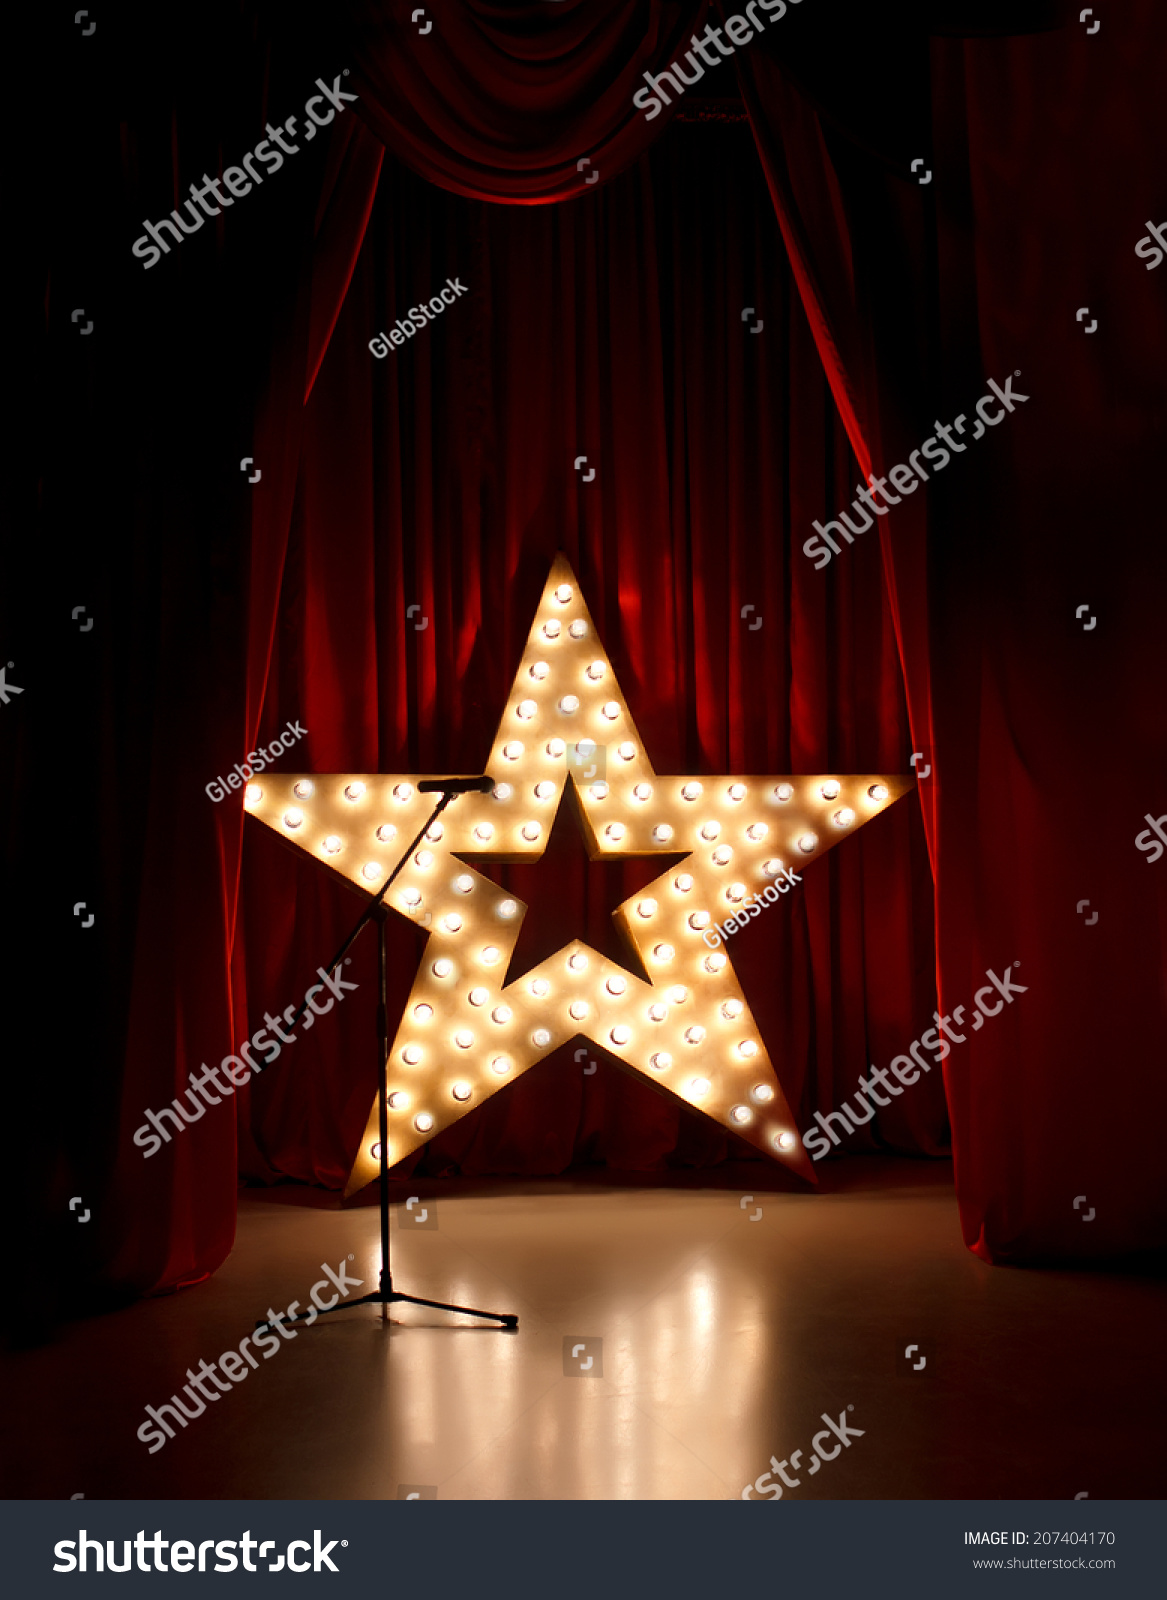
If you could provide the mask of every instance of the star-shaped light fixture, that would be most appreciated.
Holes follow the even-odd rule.
[[[388,1059],[390,1164],[396,1163],[577,1035],[591,1040],[624,1063],[813,1182],[813,1172],[763,1041],[738,982],[727,950],[712,933],[789,868],[797,871],[885,809],[913,785],[910,776],[656,776],[565,557],[554,563],[485,769],[495,781],[494,793],[461,795],[431,828],[385,898],[391,909],[428,928],[430,937]],[[647,982],[576,939],[509,984],[504,981],[527,906],[459,858],[522,862],[540,858],[567,783],[575,784],[591,859],[661,856],[674,864],[618,907],[613,917],[641,960]],[[376,893],[432,809],[431,797],[418,792],[419,775],[266,775],[246,788],[245,806],[277,833],[362,888]],[[375,1103],[345,1189],[349,1195],[374,1179],[380,1165]]]

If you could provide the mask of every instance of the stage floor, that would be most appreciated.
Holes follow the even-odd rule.
[[[1161,1495],[1163,1287],[1148,1277],[1102,1272],[989,1268],[963,1248],[947,1163],[862,1157],[821,1168],[824,1193],[793,1192],[785,1175],[758,1164],[660,1179],[586,1173],[559,1180],[418,1183],[426,1225],[407,1220],[391,1234],[397,1289],[519,1314],[514,1334],[406,1306],[387,1327],[373,1308],[327,1317],[286,1344],[152,1456],[136,1436],[148,1403],[157,1407],[185,1382],[185,1369],[236,1347],[261,1315],[307,1297],[325,1263],[375,1284],[378,1220],[372,1205],[342,1211],[336,1198],[292,1187],[243,1194],[235,1251],[208,1283],[64,1328],[52,1345],[7,1358],[14,1393],[6,1408],[8,1496],[54,1498],[400,1498],[411,1492],[443,1499],[736,1499],[770,1464],[802,1452],[789,1498],[1148,1498]],[[823,1413],[860,1432],[810,1476],[813,1437],[826,1428]]]

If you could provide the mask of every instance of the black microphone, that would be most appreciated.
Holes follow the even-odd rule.
[[[419,782],[417,787],[420,793],[433,793],[438,792],[450,794],[476,793],[487,794],[493,792],[494,782],[487,774],[480,777],[464,778],[436,778]]]

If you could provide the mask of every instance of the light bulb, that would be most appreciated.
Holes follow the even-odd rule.
[[[705,1029],[699,1025],[693,1025],[686,1029],[684,1035],[686,1042],[692,1045],[700,1044],[705,1039]]]
[[[481,962],[489,966],[496,964],[500,958],[501,953],[498,947],[491,945],[482,948],[480,955]]]
[[[667,1007],[658,1002],[651,1005],[648,1009],[648,1015],[650,1019],[655,1022],[660,1022],[665,1020],[667,1016]]]
[[[551,798],[555,792],[555,785],[549,781],[544,780],[535,785],[534,793],[537,799],[542,801]]]
[[[635,746],[630,742],[626,741],[621,743],[617,746],[616,753],[619,759],[626,762],[630,761],[635,757],[636,751]]]
[[[550,1043],[551,1037],[550,1031],[545,1028],[538,1028],[533,1031],[531,1036],[533,1044],[539,1048],[544,1048]]]
[[[594,681],[599,681],[604,677],[606,670],[606,663],[601,660],[595,660],[589,664],[586,670],[588,678]]]
[[[293,792],[298,799],[310,799],[314,792],[314,783],[308,779],[300,779],[293,786]]]
[[[609,791],[609,787],[606,782],[598,781],[590,785],[589,793],[594,800],[601,801],[607,798]]]
[[[674,887],[681,893],[687,893],[691,891],[693,884],[693,877],[687,873],[683,873],[674,878]]]
[[[516,713],[520,719],[526,720],[530,720],[534,718],[538,709],[536,701],[529,699],[525,699],[516,706]]]
[[[511,1008],[506,1005],[499,1005],[493,1009],[491,1015],[494,1022],[499,1025],[503,1025],[510,1021],[513,1014]]]
[[[513,918],[518,912],[518,903],[512,899],[504,899],[498,906],[498,915],[502,918],[508,920]]]
[[[373,1160],[380,1161],[382,1146],[380,1141],[376,1141],[370,1147],[370,1154]]]
[[[703,1077],[696,1077],[691,1079],[688,1086],[690,1094],[696,1098],[703,1098],[708,1094],[711,1088],[710,1080]]]
[[[427,1003],[419,1003],[413,1007],[413,1015],[416,1020],[420,1022],[427,1021],[431,1019],[433,1015],[433,1008]]]
[[[799,836],[797,843],[800,850],[804,853],[808,854],[813,852],[817,845],[817,836],[811,832],[807,832]]]
[[[489,990],[482,986],[475,986],[469,993],[468,998],[470,1003],[475,1006],[480,1006],[486,1003],[490,996]]]
[[[452,1097],[457,1101],[464,1102],[470,1099],[472,1092],[472,1088],[470,1084],[464,1081],[457,1081],[452,1085],[451,1090]]]
[[[654,946],[653,953],[656,960],[662,963],[667,963],[673,961],[675,954],[675,950],[673,946],[665,941]]]
[[[682,798],[689,802],[695,801],[703,793],[703,786],[699,782],[693,781],[687,783],[682,786],[681,791]]]
[[[658,824],[652,831],[652,835],[653,841],[659,844],[666,844],[673,838],[673,828],[667,824]]]
[[[419,1063],[422,1057],[422,1051],[417,1045],[411,1044],[404,1047],[402,1051],[402,1058],[408,1065],[415,1065]]]
[[[443,957],[434,961],[431,968],[432,973],[439,978],[446,978],[453,972],[453,962],[447,958]]]
[[[709,820],[703,824],[700,830],[700,836],[707,841],[711,841],[717,838],[720,832],[720,824],[714,820]]]
[[[739,882],[734,882],[729,885],[725,892],[726,898],[731,903],[739,903],[744,899],[747,892],[746,886]]]
[[[630,1030],[626,1026],[620,1025],[611,1029],[609,1036],[612,1042],[616,1045],[621,1047],[627,1044],[631,1036]]]
[[[493,836],[494,832],[493,825],[485,822],[476,825],[473,831],[476,839],[481,843],[488,843]]]
[[[493,792],[493,798],[501,802],[508,801],[511,797],[513,792],[512,787],[509,783],[501,782],[495,785]]]
[[[787,803],[793,797],[794,791],[793,785],[788,782],[781,782],[775,786],[773,793],[776,800],[781,803]]]
[[[530,676],[535,680],[540,681],[546,678],[550,670],[547,663],[540,660],[532,663],[528,670]]]
[[[427,830],[425,834],[426,839],[431,842],[439,842],[443,836],[444,832],[443,824],[439,821],[435,821]]]
[[[881,802],[886,801],[889,795],[888,787],[885,784],[877,783],[870,786],[867,792],[869,797],[876,802]]]
[[[522,827],[520,831],[523,839],[529,842],[534,842],[540,836],[541,830],[540,825],[533,821],[527,821]]]
[[[451,933],[456,933],[462,928],[462,919],[457,913],[449,913],[442,920],[443,929]]]
[[[741,802],[745,797],[747,792],[746,785],[739,783],[734,783],[729,786],[727,793],[730,800],[736,803]]]
[[[557,760],[563,757],[565,752],[566,747],[563,740],[556,737],[547,742],[545,749],[546,755],[553,760]]]
[[[433,1117],[429,1113],[423,1112],[417,1115],[414,1120],[414,1125],[417,1130],[423,1132],[427,1132],[432,1129],[434,1121]]]
[[[335,835],[329,835],[322,841],[322,847],[325,852],[331,854],[335,854],[340,852],[342,848],[342,843],[339,837]]]
[[[618,703],[614,701],[605,702],[601,709],[601,714],[606,720],[613,721],[617,720],[620,714],[620,707]]]
[[[362,798],[366,791],[366,787],[363,782],[357,781],[347,785],[344,791],[345,798],[351,802],[354,802]]]
[[[371,881],[378,881],[382,875],[382,870],[380,866],[377,862],[366,862],[362,868],[362,874],[365,879]]]
[[[473,889],[474,885],[473,878],[468,874],[460,874],[453,880],[453,887],[455,891],[461,894],[469,894]]]
[[[470,1030],[464,1029],[460,1029],[455,1032],[454,1037],[454,1041],[457,1046],[462,1049],[470,1049],[474,1043],[474,1035]]]
[[[820,793],[825,800],[832,800],[838,797],[841,787],[837,780],[831,779],[824,782],[820,787]]]
[[[770,877],[776,877],[783,871],[783,862],[778,858],[770,858],[763,862],[762,869],[763,874]]]
[[[558,703],[558,707],[561,712],[568,715],[573,714],[579,709],[579,702],[578,697],[572,694],[568,694],[561,697]]]
[[[643,803],[650,799],[652,794],[652,789],[650,785],[643,783],[639,783],[633,786],[632,793],[633,797],[638,801]]]
[[[746,829],[746,837],[753,842],[758,842],[766,837],[768,830],[767,825],[760,823],[755,823],[750,825]]]
[[[498,1055],[493,1058],[491,1062],[491,1068],[497,1075],[502,1076],[509,1072],[512,1064],[510,1058],[505,1055]]]
[[[650,1058],[650,1064],[656,1071],[666,1071],[672,1066],[672,1056],[667,1052],[655,1052]]]
[[[745,1124],[751,1120],[752,1113],[748,1107],[739,1104],[732,1108],[730,1114],[731,1120],[737,1124]]]
[[[412,797],[413,793],[413,789],[411,785],[407,783],[400,783],[393,788],[393,797],[401,803],[407,803]]]
[[[288,828],[293,830],[299,828],[303,822],[303,813],[297,808],[290,808],[284,814],[283,819],[284,825]]]
[[[393,1091],[388,1096],[387,1103],[390,1109],[399,1110],[407,1109],[409,1104],[409,1095],[402,1091]]]
[[[429,850],[423,849],[415,853],[414,862],[418,867],[424,869],[429,867],[433,861],[433,854]]]
[[[552,619],[547,621],[543,626],[542,632],[546,638],[553,640],[558,638],[561,630],[560,623],[556,620]]]
[[[407,906],[415,908],[421,904],[422,898],[420,891],[415,888],[410,888],[403,891],[402,897]]]
[[[722,866],[728,864],[732,857],[732,850],[726,846],[720,846],[712,852],[712,860],[715,865]]]
[[[569,633],[572,638],[577,640],[585,637],[588,631],[587,623],[581,619],[574,619],[569,626]]]
[[[737,1051],[740,1056],[747,1059],[754,1057],[757,1053],[757,1043],[751,1039],[747,1039],[740,1042],[737,1047]]]
[[[574,952],[568,959],[568,967],[573,971],[577,972],[586,970],[588,966],[589,962],[588,956],[583,952]]]
[[[728,999],[722,1005],[720,1009],[721,1015],[727,1019],[733,1019],[741,1015],[743,1008],[743,1004],[740,1000],[734,999]]]
[[[589,1012],[589,1008],[585,1001],[575,1000],[569,1006],[569,1015],[576,1021],[581,1021],[585,1019]]]
[[[626,830],[622,823],[616,822],[608,825],[605,830],[605,834],[608,839],[614,842],[618,842],[623,839]]]
[[[723,971],[727,963],[727,957],[720,953],[714,953],[704,958],[703,965],[706,971],[713,975]]]
[[[573,593],[572,588],[566,584],[560,584],[555,591],[555,598],[558,603],[562,604],[566,604],[571,600]]]
[[[539,977],[532,980],[529,986],[530,993],[537,998],[543,998],[547,996],[550,991],[550,985],[547,979]]]
[[[504,744],[502,752],[504,758],[510,761],[517,761],[522,754],[524,749],[523,744],[519,741],[512,740]]]
[[[711,919],[710,914],[705,911],[699,911],[690,914],[687,920],[690,927],[696,931],[699,931],[709,926]]]
[[[779,1149],[787,1150],[793,1147],[796,1141],[794,1135],[788,1131],[783,1131],[773,1137],[772,1143]]]
[[[636,912],[640,917],[646,919],[651,917],[657,912],[657,902],[649,896],[637,902]]]
[[[668,992],[668,999],[675,1005],[684,1004],[688,997],[688,990],[682,985],[675,985]]]
[[[836,825],[842,828],[851,826],[855,820],[855,813],[853,809],[846,807],[842,807],[833,814],[833,820]]]
[[[389,843],[396,837],[397,831],[396,827],[391,824],[383,824],[376,829],[376,836],[378,840],[384,843]]]
[[[751,1090],[751,1096],[756,1103],[761,1104],[769,1103],[773,1098],[774,1091],[770,1084],[760,1083],[753,1086]]]
[[[625,993],[627,985],[623,977],[615,974],[608,978],[605,985],[607,992],[615,996],[619,996]]]

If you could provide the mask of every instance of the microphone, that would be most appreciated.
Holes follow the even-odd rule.
[[[419,793],[432,793],[439,792],[449,794],[475,793],[488,794],[493,791],[494,781],[487,774],[479,777],[461,778],[454,777],[430,779],[417,783]]]

